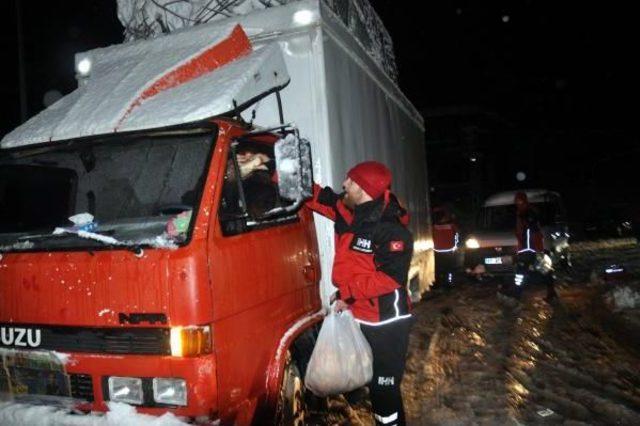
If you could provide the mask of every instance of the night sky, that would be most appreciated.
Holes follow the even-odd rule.
[[[402,88],[419,108],[459,104],[477,104],[493,109],[525,126],[548,130],[589,129],[631,129],[634,112],[628,107],[635,102],[638,86],[632,53],[635,49],[632,36],[631,11],[601,3],[596,6],[571,2],[525,1],[493,1],[485,2],[455,1],[425,2],[422,13],[410,13],[396,6],[397,2],[379,0],[371,2],[383,19],[394,40]]]
[[[516,184],[505,177],[525,163],[532,178],[528,184],[552,187],[566,193],[574,216],[593,205],[606,211],[608,203],[625,204],[624,209],[637,209],[638,189],[635,174],[639,153],[636,125],[638,82],[637,49],[632,10],[609,2],[590,5],[584,2],[512,1],[473,2],[469,1],[407,2],[372,0],[372,4],[385,23],[394,41],[401,88],[419,110],[426,112],[445,107],[471,106],[498,116],[506,123],[497,143],[487,143],[481,148],[498,178],[495,189],[505,189]],[[67,0],[40,2],[22,2],[28,117],[43,109],[43,97],[47,91],[57,90],[66,95],[75,88],[73,53],[121,42],[122,29],[116,17],[116,0]],[[20,113],[16,19],[16,0],[5,2],[7,24],[1,28],[0,39],[5,57],[1,90],[3,102],[0,132],[4,134],[20,123]],[[439,165],[430,163],[428,167],[436,173]],[[431,185],[437,184],[438,176],[431,175]],[[422,5],[420,10],[399,5]],[[427,117],[427,134],[431,123]]]

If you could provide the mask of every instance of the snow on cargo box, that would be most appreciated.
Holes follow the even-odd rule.
[[[339,189],[346,172],[355,163],[365,160],[378,160],[388,165],[395,176],[391,187],[411,214],[410,226],[415,238],[415,261],[410,272],[414,296],[427,288],[434,279],[423,119],[396,84],[370,55],[338,16],[323,1],[305,0],[285,5],[188,28],[147,41],[139,41],[77,54],[76,63],[86,58],[91,60],[91,69],[86,77],[79,76],[79,88],[6,136],[0,144],[3,148],[117,132],[149,130],[190,123],[231,112],[236,106],[251,106],[242,116],[256,126],[269,127],[280,122],[280,113],[299,128],[301,136],[311,141],[314,155],[314,175],[316,180]],[[315,216],[322,264],[322,294],[325,300],[334,289],[330,281],[334,242],[332,224],[323,218]],[[238,56],[227,58],[228,63],[206,62],[207,52],[222,44],[231,45]],[[251,104],[276,89],[281,89],[281,105],[271,96]],[[246,50],[244,33],[248,35],[254,50]],[[296,18],[301,11],[309,18],[303,24]]]
[[[303,137],[311,141],[314,158],[314,178],[321,183],[339,189],[346,172],[352,165],[364,160],[377,160],[389,165],[394,177],[392,188],[411,215],[410,227],[415,239],[415,254],[410,276],[414,296],[427,289],[433,279],[433,264],[423,119],[396,84],[335,12],[321,0],[305,0],[180,30],[148,41],[139,41],[77,54],[76,63],[88,57],[93,65],[87,77],[79,76],[79,88],[6,136],[0,144],[2,148],[117,132],[148,130],[198,121],[231,112],[236,105],[249,107],[241,116],[258,127],[270,127],[279,123],[282,112],[287,122],[294,122]],[[174,70],[194,68],[189,65],[222,42],[236,46],[237,57],[226,64],[208,64],[205,72],[174,86],[164,86]],[[327,219],[315,216],[322,268],[322,295],[325,302],[334,290],[330,279],[333,256],[333,226]],[[248,35],[254,50],[246,52],[242,47],[247,42],[237,33],[243,30]],[[281,104],[272,96],[260,98],[280,88]],[[308,18],[303,23],[298,18],[302,13]],[[163,89],[153,93],[154,86]]]
[[[76,61],[81,71],[78,88],[4,137],[0,147],[5,148],[121,132],[148,130],[196,122],[226,113],[271,91],[288,83],[289,79],[278,45],[266,45],[254,51],[242,28],[232,23],[205,25],[155,39],[98,49],[76,55]]]

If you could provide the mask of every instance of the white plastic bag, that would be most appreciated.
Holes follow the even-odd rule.
[[[372,355],[371,348],[349,310],[338,313],[331,310],[330,314],[326,316],[310,359],[305,376],[305,386],[317,396],[321,397],[348,392],[364,386],[371,381],[373,373],[372,368]]]

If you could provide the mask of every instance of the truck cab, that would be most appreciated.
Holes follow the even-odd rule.
[[[283,137],[275,132],[257,132],[239,121],[221,118],[195,128],[102,137],[6,150],[1,153],[3,198],[0,207],[0,319],[3,367],[2,388],[17,398],[39,396],[70,397],[83,403],[88,410],[105,410],[107,401],[133,403],[140,411],[159,414],[170,408],[175,414],[195,418],[235,418],[237,414],[275,407],[286,365],[286,353],[298,333],[282,340],[287,330],[303,318],[308,329],[315,321],[320,305],[317,286],[319,265],[312,214],[281,195],[275,164],[274,143]],[[242,156],[249,152],[262,154],[265,167],[243,171]],[[92,217],[91,221],[76,225],[67,219],[80,213]]]
[[[225,424],[248,424],[256,418],[293,418],[304,369],[304,355],[311,350],[299,344],[322,318],[318,286],[320,267],[313,215],[303,207],[303,199],[311,193],[312,178],[309,142],[299,136],[298,129],[281,121],[272,127],[258,127],[243,119],[240,112],[266,98],[276,99],[290,80],[279,46],[272,44],[255,50],[240,26],[233,23],[196,28],[163,38],[87,51],[76,58],[84,64],[77,89],[4,137],[0,145],[0,390],[16,401],[44,401],[77,406],[86,411],[106,411],[110,402],[129,403],[142,413],[160,414],[168,411],[198,421],[216,419]]]
[[[485,201],[479,215],[478,226],[467,237],[465,241],[465,267],[468,273],[474,276],[509,274],[513,273],[517,251],[517,241],[515,233],[516,212],[514,198],[517,191],[506,191],[491,195]],[[569,264],[569,236],[565,210],[559,193],[543,189],[523,190],[527,195],[529,202],[538,214],[544,239],[544,249],[552,261],[555,269]]]

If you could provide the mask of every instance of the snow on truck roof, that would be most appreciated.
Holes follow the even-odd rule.
[[[93,50],[76,55],[77,63],[87,58],[91,64],[88,76],[80,78],[79,87],[5,136],[0,143],[0,148],[6,148],[113,133],[163,128],[196,122],[224,114],[277,88],[284,87],[290,80],[279,46],[275,43],[254,49],[241,26],[233,23],[225,24],[213,23],[201,25],[149,40],[128,43]]]
[[[489,207],[509,205],[513,205],[516,192],[525,192],[529,201],[533,203],[547,201],[551,197],[558,198],[561,196],[556,192],[551,191],[544,189],[528,189],[524,190],[518,190],[506,191],[494,194],[487,198],[484,203],[484,207]]]

